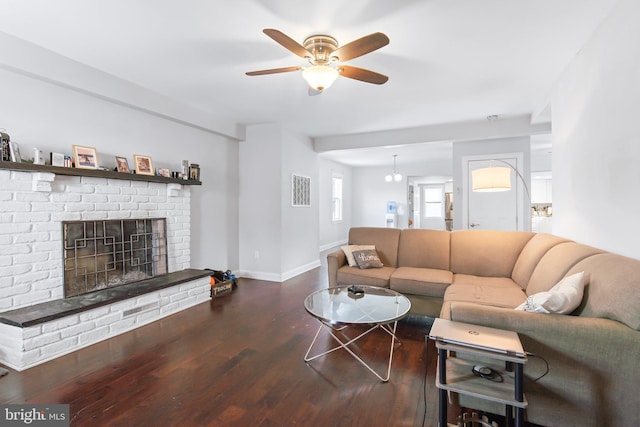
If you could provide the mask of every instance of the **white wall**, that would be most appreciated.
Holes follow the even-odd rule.
[[[284,131],[282,136],[283,140],[281,179],[282,226],[281,271],[284,278],[289,278],[318,266],[319,262],[319,162],[318,155],[313,150],[311,138],[300,134]],[[311,202],[309,207],[292,207],[292,174],[309,177]]]
[[[386,227],[385,216],[388,201],[396,201],[398,208],[398,228],[408,228],[408,218],[407,195],[408,187],[407,176],[452,176],[452,164],[449,158],[442,158],[420,163],[409,163],[398,157],[398,170],[403,176],[403,180],[399,182],[384,182],[385,175],[392,171],[393,167],[355,167],[352,171],[352,227],[368,226],[375,227]]]
[[[558,83],[552,101],[554,151],[553,155],[554,233],[593,246],[640,259],[640,247],[638,243],[640,202],[640,88],[640,5],[637,0],[621,0],[570,65]]]
[[[348,238],[348,231],[351,226],[352,208],[352,167],[325,159],[320,156],[319,162],[319,238],[320,250],[324,250],[329,249],[346,242]],[[342,221],[336,222],[332,222],[332,178],[334,173],[341,175],[343,179],[343,217]]]
[[[246,130],[246,140],[240,143],[239,166],[240,171],[239,184],[239,253],[240,272],[254,277],[276,280],[280,274],[281,249],[281,192],[282,178],[280,172],[282,165],[281,152],[282,148],[281,126],[274,124],[248,126]]]
[[[203,185],[192,192],[192,227],[191,266],[195,268],[213,267],[235,269],[238,265],[237,251],[232,243],[237,232],[237,168],[238,150],[237,143],[200,127],[124,105],[102,97],[98,97],[84,90],[80,91],[68,85],[62,85],[6,69],[0,69],[0,92],[3,100],[0,104],[0,125],[19,145],[24,157],[31,156],[30,149],[37,146],[47,154],[52,151],[70,154],[72,144],[92,146],[97,149],[99,163],[104,166],[114,167],[116,155],[128,157],[131,166],[133,153],[152,156],[154,167],[166,167],[177,171],[182,158],[200,164]],[[109,91],[120,84],[113,77],[109,77]],[[99,86],[100,80],[95,78],[94,83]],[[128,83],[122,82],[126,88]]]
[[[246,140],[240,144],[239,223],[239,247],[240,271],[243,276],[266,280],[281,281],[319,265],[318,238],[318,161],[308,137],[292,133],[284,129],[278,124],[249,125],[246,130]],[[291,207],[291,173],[311,177],[311,208]]]

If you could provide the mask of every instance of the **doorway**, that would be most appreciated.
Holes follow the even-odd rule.
[[[523,185],[515,171],[511,169],[511,189],[507,191],[495,192],[471,192],[472,185],[471,174],[473,170],[490,166],[492,160],[499,160],[507,163],[517,170],[523,175],[523,153],[503,153],[480,156],[467,156],[462,158],[463,188],[462,201],[466,205],[462,211],[462,229],[501,230],[523,231],[530,230],[529,221],[530,216],[524,200],[526,196]],[[500,161],[497,165],[494,161],[493,166],[506,166]]]
[[[444,230],[450,230],[452,225],[453,212],[452,197],[452,181],[451,177],[431,176],[408,177],[408,189],[407,194],[409,213],[409,228],[433,229]]]

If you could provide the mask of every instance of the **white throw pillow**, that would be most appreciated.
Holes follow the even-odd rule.
[[[341,247],[346,256],[349,267],[357,267],[357,265],[353,255],[354,251],[374,249],[375,251],[375,245],[346,245]]]
[[[584,272],[580,272],[564,278],[552,288],[548,291],[537,293],[528,297],[525,302],[515,309],[531,312],[565,314],[570,313],[578,307],[582,300],[584,292]]]

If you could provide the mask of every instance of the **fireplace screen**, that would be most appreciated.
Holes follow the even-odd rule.
[[[64,286],[65,298],[150,278],[167,272],[166,219],[135,219],[129,220],[87,221],[63,222],[64,262]]]

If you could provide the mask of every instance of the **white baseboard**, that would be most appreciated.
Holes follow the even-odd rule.
[[[321,266],[320,260],[316,260],[305,265],[297,267],[289,271],[278,274],[278,273],[251,271],[239,271],[236,275],[239,277],[260,280],[279,282],[283,282],[303,273]]]
[[[322,252],[344,245],[348,244],[348,239],[344,239],[342,240],[322,245],[320,247],[319,251]]]

